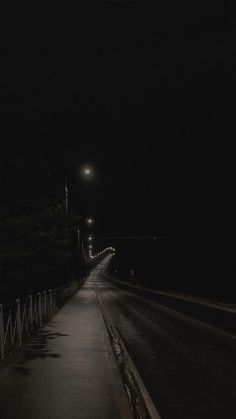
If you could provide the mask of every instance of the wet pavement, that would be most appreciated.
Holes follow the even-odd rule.
[[[236,339],[209,325],[203,323],[170,307],[166,307],[137,295],[131,291],[122,289],[102,276],[96,276],[96,283],[97,291],[109,316],[119,332],[138,371],[162,419],[236,419]]]
[[[94,289],[94,277],[97,273],[92,273],[81,290],[61,309],[51,322],[34,337],[26,349],[21,360],[5,370],[0,377],[0,416],[4,419],[47,419],[52,418],[75,419],[92,419],[97,418],[106,419],[131,418],[127,396],[117,368]]]

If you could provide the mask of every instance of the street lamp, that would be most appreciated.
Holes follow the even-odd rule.
[[[88,225],[92,225],[94,222],[95,221],[91,218],[87,218],[86,222],[87,222]]]
[[[93,174],[93,168],[90,166],[84,166],[82,169],[82,174],[84,178],[91,178]],[[68,180],[66,175],[64,180],[65,198],[65,210],[67,214],[68,212]],[[50,177],[52,177],[51,173],[49,172]],[[88,223],[92,223],[93,221],[94,220],[90,219],[92,221]]]
[[[88,239],[90,241],[92,241],[92,236],[89,236]]]
[[[86,166],[82,167],[82,168],[81,172],[83,176],[83,177],[87,178],[91,178],[93,174],[93,168],[90,166]]]

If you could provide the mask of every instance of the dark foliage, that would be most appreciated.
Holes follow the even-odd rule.
[[[76,233],[79,223],[79,218],[73,212],[66,214],[62,203],[55,206],[52,206],[41,212],[26,216],[12,219],[8,219],[1,223],[1,234],[0,261],[2,277],[2,292],[8,295],[12,292],[9,288],[14,287],[17,289],[22,286],[21,293],[23,292],[24,284],[30,284],[29,289],[33,290],[57,285],[64,282],[70,281],[75,269],[75,244]]]

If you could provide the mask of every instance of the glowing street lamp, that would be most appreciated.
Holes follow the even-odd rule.
[[[94,222],[95,221],[91,218],[87,218],[86,222],[87,222],[88,225],[92,225]]]
[[[81,171],[83,176],[86,178],[90,178],[93,174],[93,168],[90,166],[84,166]]]

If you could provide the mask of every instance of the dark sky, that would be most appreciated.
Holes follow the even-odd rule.
[[[71,206],[80,213],[95,215],[98,234],[174,232],[185,241],[196,232],[208,236],[212,235],[217,217],[215,200],[219,181],[216,169],[221,157],[220,148],[216,144],[228,117],[227,102],[224,107],[220,106],[224,100],[224,88],[221,83],[223,71],[225,79],[231,77],[228,61],[232,46],[231,33],[221,1],[215,1],[213,6],[205,2],[155,2],[155,6],[148,3],[143,7],[134,2],[79,2],[80,6],[58,5],[53,8],[32,5],[28,7],[20,5],[16,8],[6,6],[1,15],[1,104],[4,132],[2,136],[2,164],[4,201],[40,195],[50,180],[47,175],[48,169],[53,175],[55,184],[62,189],[64,174],[69,176]],[[96,176],[91,185],[85,185],[79,178],[79,167],[88,162],[95,166]]]

